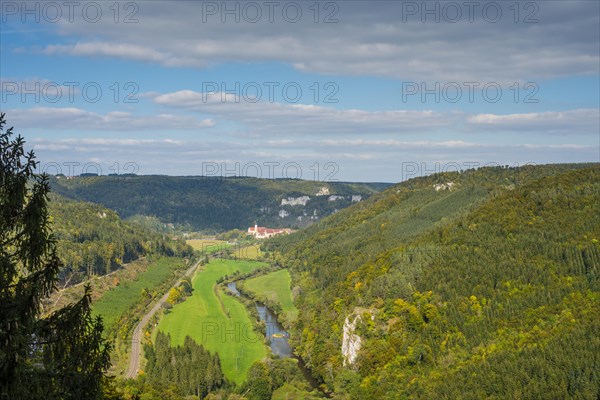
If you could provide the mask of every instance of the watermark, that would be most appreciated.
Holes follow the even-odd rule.
[[[499,168],[500,172],[504,172],[514,183],[518,183],[524,180],[531,173],[531,169],[526,167],[534,166],[534,163],[514,163],[510,165],[493,162],[463,161],[459,162],[448,162],[444,163],[436,162],[432,163],[422,162],[402,162],[401,167],[401,182],[415,178],[436,174],[452,172],[462,172],[461,180],[470,180],[475,179],[477,170],[483,168]],[[454,190],[455,183],[451,182],[440,182],[432,186],[436,191],[445,190]]]
[[[237,322],[231,324],[211,322],[202,322],[200,325],[200,344],[217,341],[224,344],[239,343],[254,343],[262,341],[262,336],[256,333],[252,324],[244,324]]]
[[[446,83],[436,82],[402,82],[402,102],[406,103],[410,101],[419,101],[423,103],[432,102],[439,103],[443,102],[450,103],[457,103],[461,101],[466,101],[473,103],[482,101],[488,103],[497,103],[505,97],[516,103],[530,104],[539,103],[539,99],[536,97],[539,91],[539,87],[537,83],[533,82],[522,83],[516,82],[505,88],[500,84],[496,82],[450,82]]]
[[[229,163],[225,162],[201,162],[201,175],[195,175],[199,178],[209,180],[218,179],[229,180],[253,178],[262,179],[298,179],[311,180],[319,182],[338,182],[337,175],[339,171],[339,166],[336,162],[315,163],[304,165],[294,162],[263,161],[265,162],[248,162],[244,163],[238,162]],[[41,165],[41,173],[63,177],[71,178],[93,176],[123,176],[139,174],[140,168],[136,162],[115,162],[111,164],[107,163],[70,161],[60,162],[49,162]]]
[[[302,165],[296,162],[286,162],[266,161],[264,162],[248,162],[244,163],[236,162],[232,163],[222,162],[202,162],[201,167],[201,176],[207,178],[244,178],[285,179],[300,179],[311,180],[321,182],[338,182],[336,177],[339,171],[339,165],[334,162],[327,162],[323,163],[315,162],[310,165]]]
[[[244,324],[237,322],[230,324],[203,321],[200,325],[199,335],[200,344],[204,344],[209,341],[214,342],[219,342],[224,344],[241,343],[254,343],[263,341],[263,336],[255,332],[254,328],[252,324]],[[132,339],[130,343],[141,343],[136,339]]]
[[[315,163],[303,165],[297,162],[280,162],[272,161],[254,162],[236,162],[231,163],[223,162],[201,162],[201,174],[195,177],[208,180],[218,179],[229,180],[253,178],[262,179],[295,179],[312,180],[318,182],[338,182],[337,175],[339,171],[339,166],[336,162]],[[139,174],[140,168],[136,162],[114,162],[114,164],[93,162],[66,161],[64,162],[51,162],[45,163],[40,166],[41,173],[63,177],[71,178],[93,176],[123,176]]]
[[[23,103],[33,102],[34,103],[54,103],[63,102],[74,103],[77,98],[87,103],[97,103],[104,98],[108,98],[115,103],[132,104],[137,104],[140,100],[136,97],[139,92],[139,85],[135,82],[113,82],[107,85],[103,85],[97,82],[81,82],[69,81],[65,82],[43,81],[2,81],[0,84],[0,97],[3,104],[11,100],[19,101]]]
[[[267,102],[272,103],[276,102],[297,103],[302,100],[307,96],[305,100],[309,100],[315,103],[326,103],[331,104],[339,103],[337,96],[339,89],[339,85],[335,82],[314,82],[309,85],[303,85],[297,82],[292,81],[286,82],[251,82],[236,82],[232,83],[218,82],[202,82],[202,103],[213,103],[217,102],[226,103],[239,103],[243,101],[248,103]]]
[[[217,259],[229,259],[229,253],[236,252],[242,248],[238,243],[233,244],[221,242],[217,243],[211,240],[206,243],[201,243],[200,249],[196,249],[202,254]]]
[[[72,179],[80,177],[103,176],[103,171],[102,166],[96,162],[90,162],[82,163],[74,161],[61,162],[63,163],[53,162],[49,162],[41,165],[41,172],[49,175],[53,175],[60,179],[64,177],[66,179]],[[134,162],[127,162],[123,163],[115,162],[108,168],[107,175],[112,177],[129,176],[138,174],[139,170],[139,165]]]
[[[139,23],[138,15],[140,8],[138,2],[126,1],[121,2],[117,1],[84,2],[76,1],[1,1],[0,6],[0,14],[2,23],[12,22],[31,23],[51,23],[66,22],[70,23],[83,22],[90,23],[109,22],[129,24]]]
[[[494,24],[504,20],[510,20],[515,23],[531,24],[539,23],[539,17],[540,8],[538,2],[528,1],[457,1],[401,1],[401,16],[400,20],[404,23],[410,22],[433,23],[447,23],[452,24],[462,22],[474,23],[478,21]]]
[[[322,2],[318,1],[306,2],[299,2],[289,1],[285,2],[273,1],[256,2],[254,1],[247,2],[231,1],[213,2],[203,1],[201,4],[201,14],[200,18],[203,23],[219,22],[223,24],[228,23],[270,23],[283,22],[295,24],[304,21],[310,21],[316,24],[331,24],[339,22],[338,16],[340,9],[338,3],[330,1]]]

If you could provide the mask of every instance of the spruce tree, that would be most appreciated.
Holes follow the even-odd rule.
[[[47,175],[34,173],[37,165],[33,151],[26,153],[24,149],[25,140],[20,135],[13,139],[13,127],[4,132],[5,114],[0,114],[0,398],[21,399],[94,399],[102,397],[102,385],[109,362],[110,344],[102,337],[103,327],[101,318],[92,318],[90,288],[86,287],[85,294],[81,300],[46,317],[42,316],[41,301],[54,290],[62,264],[57,254],[55,240],[51,232],[50,221],[47,205],[50,188]]]

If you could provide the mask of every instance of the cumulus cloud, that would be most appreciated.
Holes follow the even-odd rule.
[[[186,130],[209,128],[215,125],[215,121],[211,119],[199,119],[195,117],[170,114],[144,115],[135,115],[129,112],[113,111],[102,114],[73,107],[56,108],[50,107],[37,107],[26,109],[15,109],[6,111],[10,118],[10,123],[21,128],[33,128],[49,130],[53,129],[68,130],[93,131],[97,130],[108,131],[132,131],[165,130],[173,129]]]
[[[407,133],[432,132],[438,129],[450,126],[460,118],[459,112],[439,112],[428,110],[416,111],[412,110],[370,111],[355,109],[346,110],[320,106],[297,104],[286,104],[271,102],[260,102],[236,101],[235,95],[218,93],[209,95],[187,90],[155,96],[154,100],[157,104],[209,115],[241,123],[250,134],[289,135],[357,134],[398,133]]]
[[[596,109],[577,109],[579,110],[554,111],[530,113],[499,115],[493,114],[480,114],[468,117],[467,121],[472,129],[487,130],[499,130],[517,132],[540,132],[556,134],[592,134],[597,135],[600,131],[600,110]]]
[[[156,95],[153,99],[156,104],[213,116],[218,119],[233,121],[244,127],[241,131],[248,135],[277,135],[282,137],[300,135],[330,135],[422,134],[475,132],[484,135],[490,132],[502,131],[515,133],[585,135],[599,133],[600,109],[581,109],[552,112],[528,113],[503,115],[499,114],[483,114],[469,115],[463,112],[420,110],[368,111],[356,109],[337,109],[330,107],[311,105],[240,101],[235,99],[235,95],[215,93],[208,94],[187,90],[176,92]]]
[[[242,14],[249,2],[158,1],[130,2],[115,24],[112,2],[94,2],[103,9],[103,17],[95,24],[80,19],[40,25],[46,33],[39,47],[29,47],[34,40],[21,40],[11,51],[33,51],[47,58],[82,57],[86,66],[100,58],[136,61],[117,73],[140,72],[140,77],[157,70],[168,76],[181,68],[201,69],[229,63],[223,75],[242,71],[247,63],[268,63],[266,71],[276,74],[283,63],[305,73],[306,81],[314,74],[332,75],[342,81],[349,75],[354,89],[368,82],[381,84],[374,76],[395,79],[402,82],[479,83],[497,82],[508,87],[511,83],[597,75],[600,62],[599,47],[600,3],[589,1],[519,2],[516,15],[514,2],[478,1],[472,17],[463,2],[419,1],[357,1],[319,2],[317,16],[313,2],[278,2],[271,19],[264,2],[256,2],[263,11],[257,22],[248,21],[247,15],[223,14],[223,8],[237,7]],[[38,107],[24,109],[22,104],[8,111],[10,123],[23,129],[36,128],[34,146],[47,160],[80,158],[91,162],[134,161],[141,165],[140,173],[194,174],[201,170],[203,162],[299,162],[308,167],[314,163],[339,162],[342,179],[400,180],[396,173],[405,161],[431,161],[532,162],[590,161],[598,159],[599,110],[593,101],[551,103],[564,110],[542,109],[544,104],[523,106],[517,113],[501,113],[515,106],[503,104],[480,108],[470,105],[459,111],[450,111],[451,105],[431,105],[435,110],[410,108],[414,103],[396,106],[397,96],[391,100],[384,94],[371,105],[369,95],[352,99],[355,109],[344,109],[336,105],[237,100],[233,95],[182,90],[166,79],[147,91],[139,95],[142,105],[91,104],[79,106],[79,99],[68,107]],[[295,4],[303,10],[298,22],[289,22],[291,13],[281,14],[287,4]],[[454,5],[462,9],[459,21],[452,21],[446,12]],[[69,88],[49,85],[46,93],[51,97]],[[499,20],[491,21],[495,6],[502,8]],[[15,100],[20,97],[21,87],[10,87]],[[136,23],[123,23],[133,9]],[[98,75],[112,77],[115,71],[102,70]],[[190,141],[190,131],[200,132],[194,141]],[[28,88],[36,79],[21,80]],[[213,76],[220,72],[217,67],[206,72]],[[86,73],[99,71],[92,65]],[[284,68],[285,74],[299,75]],[[433,16],[422,11],[434,9]],[[186,88],[197,88],[192,81]],[[384,104],[385,110],[373,111]],[[37,80],[44,86],[49,80]]]
[[[299,168],[303,179],[322,179],[327,176],[340,180],[377,180],[394,182],[408,178],[407,173],[415,174],[415,166],[424,173],[451,168],[468,168],[485,165],[517,165],[566,161],[594,161],[598,153],[598,146],[570,144],[550,145],[528,144],[511,144],[503,145],[461,141],[410,141],[357,139],[336,141],[327,139],[272,141],[179,141],[135,139],[75,138],[61,139],[33,139],[34,149],[42,161],[41,169],[54,172],[58,167],[66,171],[70,163],[78,163],[80,169],[88,163],[92,163],[106,174],[114,170],[116,162],[122,167],[127,164],[141,174],[203,175],[209,172],[213,175],[230,174],[242,175],[245,170],[252,176],[266,177],[270,167],[277,177],[283,176],[286,166],[293,165],[294,175]]]
[[[174,134],[215,127],[215,133],[232,137],[278,139],[284,144],[286,140],[298,138],[325,137],[335,141],[362,140],[378,139],[393,145],[397,135],[414,139],[414,135],[420,135],[429,139],[435,136],[449,138],[440,142],[448,146],[461,145],[460,135],[476,135],[480,139],[499,132],[523,135],[524,140],[543,135],[571,135],[597,136],[600,129],[600,109],[582,109],[512,114],[471,114],[455,111],[405,110],[371,111],[356,109],[341,109],[311,105],[237,101],[230,95],[225,95],[226,102],[218,95],[206,97],[203,93],[185,90],[163,94],[148,94],[154,103],[176,112],[144,115],[121,111],[99,113],[73,107],[41,107],[8,110],[11,123],[22,128],[32,128],[48,130],[77,130],[83,133],[97,131],[162,131]]]
[[[292,11],[282,12],[287,2],[279,2],[271,22],[269,11],[262,6],[261,17],[253,23],[242,2],[213,2],[217,9],[214,15],[206,9],[208,2],[141,2],[136,16],[137,23],[115,23],[110,17],[93,24],[85,21],[63,22],[56,25],[64,36],[77,35],[81,39],[76,43],[58,43],[47,46],[44,50],[48,55],[98,56],[123,58],[171,66],[204,67],[230,61],[252,62],[269,60],[286,63],[302,71],[324,74],[378,76],[425,81],[447,81],[510,82],[558,77],[568,75],[589,75],[597,73],[599,60],[598,47],[599,3],[590,1],[555,1],[519,3],[517,14],[512,2],[481,2],[471,11],[461,2],[450,2],[459,6],[460,18],[456,20],[444,2],[420,2],[363,1],[331,2],[336,8],[325,9],[323,2],[318,17],[309,7],[312,3],[295,2],[303,8],[301,18],[293,23],[289,22]],[[224,15],[224,7],[238,7],[237,15]],[[417,7],[416,13],[406,8],[409,3]],[[426,9],[438,9],[432,14],[425,14]],[[500,17],[496,18],[496,7],[500,7]],[[333,13],[330,23],[323,22]]]
[[[76,56],[105,56],[162,63],[172,63],[172,57],[170,54],[158,51],[151,48],[139,45],[117,43],[99,42],[86,42],[70,45],[50,45],[44,48],[43,53],[50,55],[62,55],[66,54]]]

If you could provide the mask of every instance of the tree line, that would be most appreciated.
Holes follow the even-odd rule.
[[[166,233],[155,230],[153,226],[148,226],[136,221],[125,221],[114,211],[93,203],[70,200],[51,192],[48,207],[52,222],[51,228],[55,238],[58,254],[63,263],[59,276],[65,282],[74,284],[95,276],[105,275],[138,258],[150,254],[185,257],[191,256],[194,251],[181,240],[174,239]]]

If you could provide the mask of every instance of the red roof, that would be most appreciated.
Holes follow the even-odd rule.
[[[249,230],[249,232],[256,232],[262,234],[268,234],[279,233],[284,231],[284,229],[274,229],[263,227],[258,227],[255,231],[255,227],[250,227]]]

